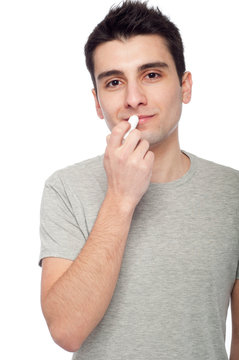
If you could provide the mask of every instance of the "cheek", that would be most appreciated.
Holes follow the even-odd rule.
[[[103,115],[107,126],[109,128],[110,132],[115,125],[114,120],[114,119],[116,116],[117,111],[115,107],[113,102],[106,99],[105,98],[103,102],[99,97],[99,102],[101,109]]]
[[[119,113],[122,106],[122,104],[120,107],[121,101],[121,100],[119,97],[115,96],[105,96],[101,98],[99,98],[99,103],[103,114],[106,120],[110,121],[118,118],[118,113]]]
[[[173,120],[178,120],[181,114],[182,108],[182,95],[181,88],[176,87],[176,89],[174,85],[174,87],[170,87],[163,89],[165,90],[161,93],[162,105],[162,111],[166,112],[170,117]]]
[[[104,116],[104,118],[108,118],[108,117],[111,112],[111,102],[107,101],[107,99],[105,99],[103,100],[100,96],[99,98],[99,102],[102,112]]]

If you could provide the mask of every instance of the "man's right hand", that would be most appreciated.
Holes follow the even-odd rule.
[[[108,186],[107,195],[111,197],[125,205],[135,208],[138,203],[148,188],[152,174],[154,159],[154,154],[152,151],[148,151],[149,147],[149,143],[147,140],[143,139],[140,130],[134,129],[123,143],[123,138],[131,126],[127,121],[122,121],[113,128],[111,133],[106,137],[107,145],[104,157],[104,166],[108,180]]]

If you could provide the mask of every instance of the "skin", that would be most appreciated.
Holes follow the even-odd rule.
[[[239,280],[236,280],[232,291],[231,298],[231,308],[232,328],[232,336],[231,347],[230,360],[235,360],[239,359]]]
[[[181,153],[179,145],[178,132],[178,125],[182,110],[182,103],[186,104],[191,100],[192,82],[191,72],[185,72],[181,87],[174,62],[163,39],[157,35],[139,35],[126,40],[115,40],[102,44],[96,48],[94,55],[95,73],[97,88],[97,96],[95,90],[92,90],[94,96],[97,114],[101,119],[105,119],[107,126],[111,130],[121,122],[133,115],[155,115],[144,123],[137,126],[141,133],[142,139],[146,139],[150,144],[149,150],[153,152],[155,157],[151,182],[168,182],[183,176],[190,166],[190,161],[187,156]],[[165,63],[165,67],[154,66],[138,71],[142,65],[158,62]],[[99,74],[116,69],[122,73],[103,77],[99,79]]]

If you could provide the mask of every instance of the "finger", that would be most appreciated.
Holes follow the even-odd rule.
[[[155,157],[154,153],[151,151],[147,151],[146,155],[145,155],[144,159],[150,166],[154,166],[153,165]]]
[[[128,121],[121,121],[120,123],[115,126],[112,130],[109,140],[109,145],[114,148],[117,148],[121,146],[122,144],[123,138],[125,134],[129,129],[130,127],[130,123],[129,125]]]
[[[147,140],[143,139],[141,139],[138,144],[138,145],[135,150],[133,156],[135,156],[135,158],[139,160],[143,159],[148,151],[149,147],[149,142]]]
[[[127,152],[133,152],[137,146],[142,137],[141,131],[137,129],[134,129],[127,137],[124,141],[124,147]]]

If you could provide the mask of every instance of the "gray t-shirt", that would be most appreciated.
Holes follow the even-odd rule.
[[[128,237],[118,281],[110,304],[102,320],[85,341],[79,351],[73,355],[73,360],[157,360],[228,360],[225,347],[226,318],[231,293],[235,280],[239,278],[239,171],[205,160],[183,151],[191,159],[191,166],[187,173],[178,180],[167,183],[150,183],[149,188],[135,209]],[[103,155],[90,159],[57,171],[47,179],[42,197],[40,235],[41,233],[41,247],[40,260],[45,257],[59,257],[74,260],[87,240],[93,226],[107,190],[107,179],[103,165]]]

